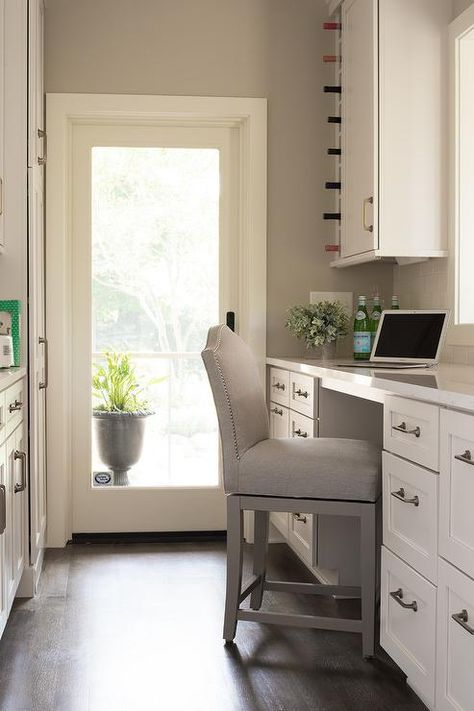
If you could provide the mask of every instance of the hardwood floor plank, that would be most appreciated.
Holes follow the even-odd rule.
[[[0,645],[0,711],[367,711],[420,711],[425,708],[407,686],[401,673],[380,648],[373,662],[362,661],[360,636],[355,634],[279,627],[239,622],[235,645],[224,647],[222,637],[225,570],[225,544],[220,542],[185,543],[72,545],[63,550],[48,550],[38,596],[32,600],[17,600]],[[359,611],[359,601],[344,601],[267,591],[264,596],[264,609],[323,614],[351,617]],[[268,573],[274,578],[311,582],[313,577],[284,544],[270,545]],[[247,550],[245,562],[247,574],[252,574]]]

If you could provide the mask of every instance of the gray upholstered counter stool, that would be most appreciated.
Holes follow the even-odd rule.
[[[362,655],[369,658],[374,652],[376,572],[376,503],[381,494],[381,451],[379,447],[366,441],[325,438],[304,440],[296,439],[270,439],[267,408],[255,361],[250,350],[241,338],[223,324],[209,329],[207,345],[201,354],[209,377],[217,412],[222,443],[225,492],[227,496],[227,579],[223,637],[228,642],[234,640],[238,620],[362,633]],[[275,581],[266,578],[265,565],[270,511],[297,512],[356,517],[360,518],[361,587]],[[346,619],[307,615],[260,611],[264,590],[328,596],[341,595],[361,597],[361,619]],[[255,532],[253,578],[242,588],[243,510],[255,511]],[[240,605],[250,595],[250,609],[241,609]]]

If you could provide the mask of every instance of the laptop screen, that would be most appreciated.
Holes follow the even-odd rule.
[[[436,358],[439,343],[446,315],[445,313],[405,313],[386,313],[382,323],[377,345],[372,357],[420,359],[430,360]]]

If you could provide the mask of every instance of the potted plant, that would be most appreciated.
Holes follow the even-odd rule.
[[[139,384],[129,355],[123,353],[105,352],[105,365],[96,364],[92,380],[93,392],[96,402],[93,408],[93,418],[97,439],[98,450],[102,461],[113,473],[113,484],[123,486],[129,483],[128,470],[139,461],[142,450],[146,418],[155,413],[150,410],[148,401],[143,398],[143,389]]]
[[[340,337],[347,335],[349,326],[349,319],[343,305],[338,301],[322,301],[314,304],[293,306],[288,311],[287,319],[285,324],[289,331],[299,339],[304,341],[306,348],[313,349],[316,357],[327,359],[335,357],[336,340]]]

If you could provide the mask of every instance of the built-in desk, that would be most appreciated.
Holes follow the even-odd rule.
[[[387,370],[337,366],[337,361],[272,357],[267,359],[268,373],[267,386],[272,436],[286,437],[332,436],[363,437],[383,443],[383,542],[381,556],[381,644],[405,672],[409,682],[430,709],[474,710],[474,511],[474,366],[442,364],[429,369]],[[358,538],[336,528],[338,522],[311,520],[302,512],[285,518],[280,514],[273,522],[309,567],[327,581],[340,564],[347,576],[354,573],[351,563],[360,553],[349,544]],[[333,556],[339,563],[331,566]]]

